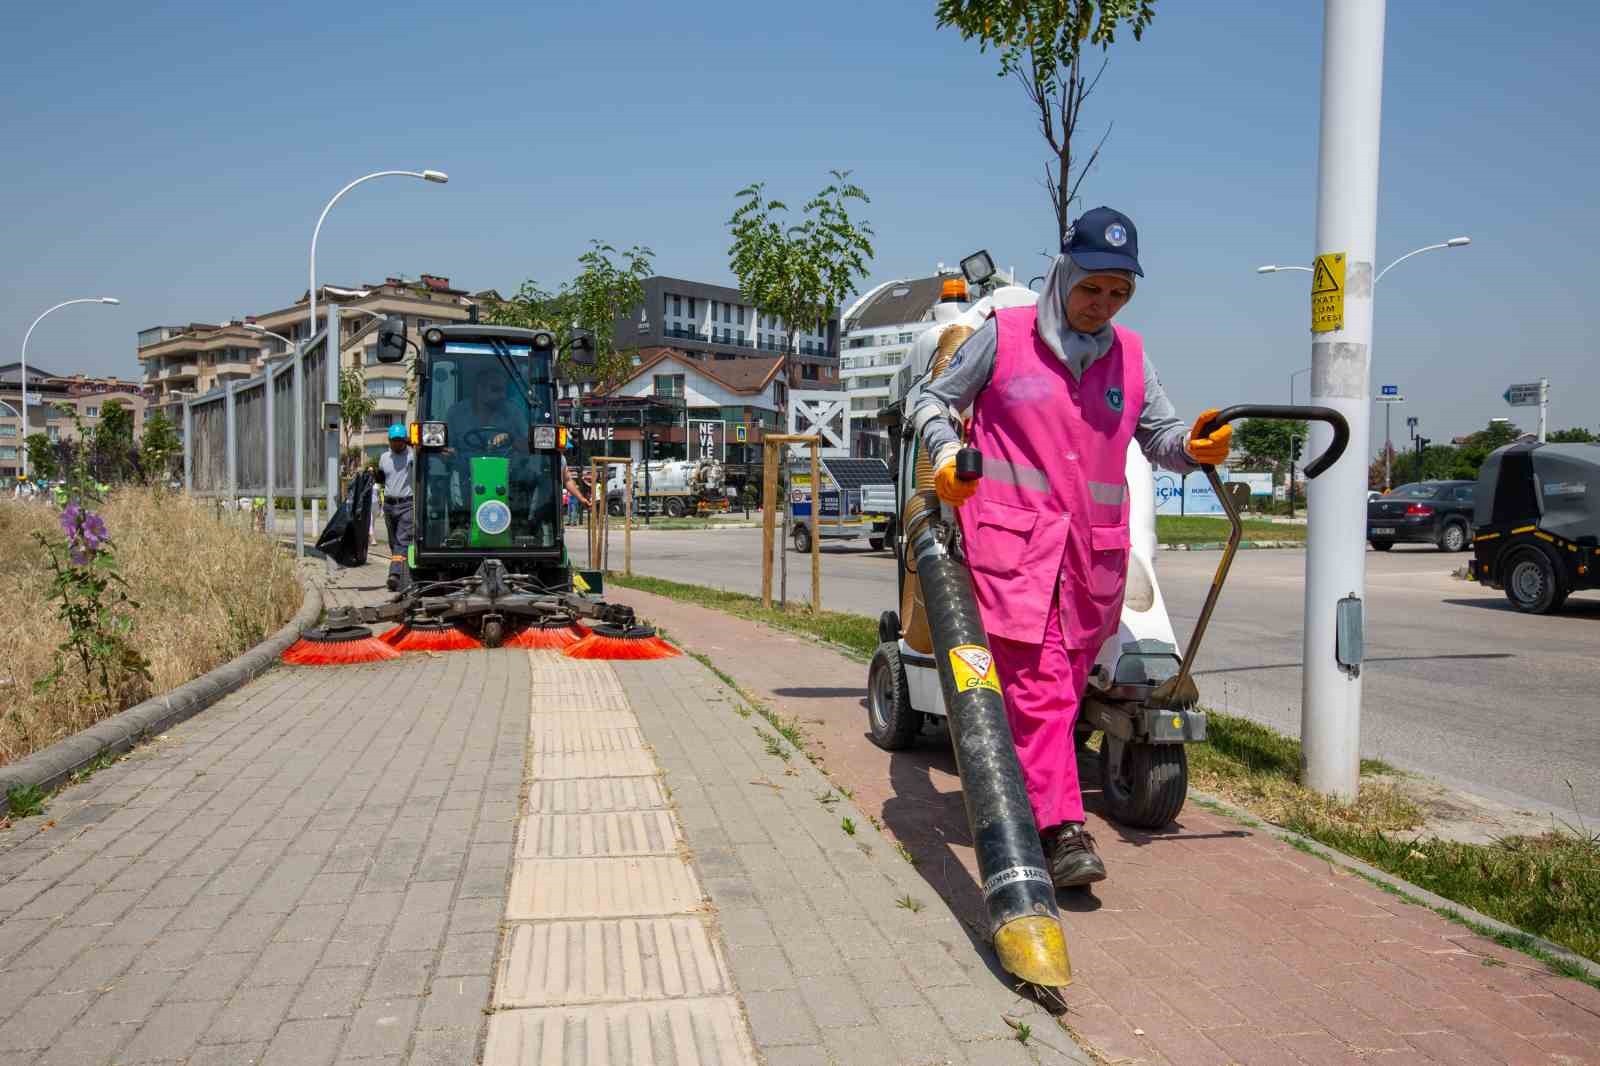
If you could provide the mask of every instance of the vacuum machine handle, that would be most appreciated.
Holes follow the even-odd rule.
[[[1348,424],[1343,415],[1331,408],[1316,406],[1243,404],[1231,406],[1221,411],[1202,428],[1203,434],[1208,434],[1225,424],[1240,419],[1259,419],[1297,421],[1302,420],[1324,422],[1330,426],[1334,434],[1332,443],[1318,458],[1304,467],[1304,475],[1308,480],[1317,477],[1339,459],[1346,447],[1349,436]]]
[[[982,478],[983,466],[983,459],[982,454],[977,448],[968,446],[960,449],[957,454],[955,472],[956,478],[960,481],[974,481]]]

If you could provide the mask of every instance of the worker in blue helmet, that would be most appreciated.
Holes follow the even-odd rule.
[[[413,500],[413,453],[404,424],[395,423],[390,426],[388,432],[389,450],[379,458],[378,467],[384,493],[383,511],[390,548],[390,562],[387,586],[390,591],[404,591],[411,585],[406,553],[414,537]]]

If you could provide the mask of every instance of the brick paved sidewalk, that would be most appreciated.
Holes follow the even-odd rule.
[[[1092,892],[1062,895],[1065,922],[1075,971],[1069,1023],[1101,1055],[1115,1062],[1192,1064],[1227,1063],[1600,1063],[1600,990],[1548,973],[1541,965],[1233,820],[1190,805],[1170,832],[1124,831],[1096,816],[1097,771],[1084,765],[1091,823],[1112,876]],[[854,800],[910,849],[924,884],[962,918],[977,919],[982,909],[954,764],[946,743],[930,737],[909,753],[882,753],[865,737],[865,666],[809,641],[709,610],[618,587],[610,598],[633,605],[782,716],[798,718],[832,779],[854,790]],[[749,792],[709,803],[716,812],[747,807],[757,814],[777,801]],[[691,745],[680,758],[710,774],[716,760]],[[958,956],[975,949],[946,944]]]

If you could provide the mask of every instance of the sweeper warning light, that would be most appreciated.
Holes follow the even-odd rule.
[[[957,690],[962,691],[979,688],[989,689],[997,693],[1001,692],[992,653],[980,645],[967,644],[954,647],[950,653],[950,661]]]

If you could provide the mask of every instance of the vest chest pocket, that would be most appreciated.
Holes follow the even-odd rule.
[[[1131,540],[1128,525],[1093,525],[1090,530],[1090,562],[1087,586],[1092,597],[1098,601],[1109,601],[1121,596],[1125,584]]]
[[[977,543],[969,546],[969,561],[974,569],[997,575],[1010,574],[1018,570],[1037,519],[1037,513],[1027,509],[987,501],[981,501],[976,523]]]

